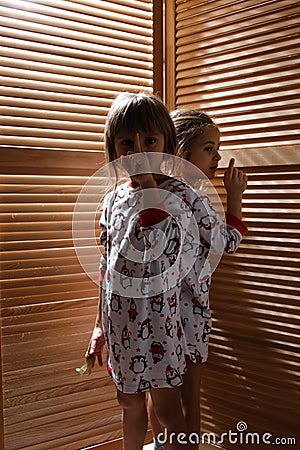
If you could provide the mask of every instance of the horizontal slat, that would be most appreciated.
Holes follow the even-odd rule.
[[[68,36],[63,35],[57,36],[57,29],[50,29],[46,27],[41,27],[37,24],[29,24],[24,21],[20,21],[6,18],[7,25],[11,25],[11,28],[0,27],[0,35],[10,38],[5,40],[5,44],[8,45],[12,42],[11,38],[18,38],[18,44],[16,48],[24,48],[28,49],[35,48],[39,51],[44,48],[48,49],[50,54],[64,55],[67,57],[73,57],[104,64],[111,64],[123,66],[130,68],[145,69],[152,59],[151,53],[144,54],[137,50],[126,49],[126,55],[123,50],[117,46],[112,48],[107,44],[107,40],[99,42],[99,38],[93,35],[89,37],[90,41],[87,48],[85,40],[88,38],[84,35],[77,36],[73,35],[73,40]],[[19,28],[15,27],[16,23]]]
[[[21,291],[19,296],[10,297],[2,299],[2,307],[14,307],[25,306],[29,304],[41,304],[49,302],[69,301],[73,301],[78,299],[83,300],[98,296],[98,290],[93,283],[90,283],[89,286],[77,286],[77,288],[72,289],[71,285],[68,290],[63,287],[61,291],[59,289],[55,292],[43,292],[35,294],[28,292],[26,296]]]
[[[131,69],[123,66],[91,64],[87,63],[83,64],[82,60],[74,60],[68,61],[64,56],[60,57],[54,56],[51,58],[48,54],[44,55],[44,63],[42,56],[36,62],[30,60],[36,52],[26,52],[22,50],[15,52],[8,48],[6,52],[5,46],[3,50],[2,63],[3,65],[0,71],[2,78],[3,85],[13,86],[17,86],[21,78],[24,82],[28,79],[43,83],[43,87],[48,83],[58,82],[68,85],[70,90],[77,85],[85,87],[94,87],[104,89],[111,83],[120,83],[123,90],[130,89],[139,83],[139,85],[151,86],[152,82],[148,71],[135,68]],[[146,68],[147,70],[150,66],[150,62]],[[126,84],[124,81],[124,76],[126,76]],[[10,56],[5,58],[5,53]],[[37,83],[36,89],[39,87],[39,83]],[[30,86],[28,82],[26,86]],[[17,58],[24,57],[21,59]]]
[[[54,8],[36,3],[30,5],[30,11],[26,11],[26,3],[19,2],[19,9],[13,8],[9,0],[3,0],[0,10],[0,14],[5,17],[24,20],[38,24],[44,27],[55,27],[59,30],[71,30],[80,33],[87,33],[104,37],[118,40],[121,32],[124,37],[123,46],[130,48],[130,43],[133,42],[133,46],[142,45],[144,44],[146,49],[147,38],[151,37],[151,28],[149,29],[147,21],[138,26],[131,24],[130,28],[124,23],[112,20],[107,20],[99,14],[97,17],[84,14],[69,13],[63,9]],[[126,14],[123,20],[127,19]],[[128,32],[129,28],[133,32]],[[25,8],[21,8],[24,4]],[[118,41],[122,45],[122,41]],[[150,18],[151,21],[151,14],[149,14]]]
[[[82,2],[69,2],[67,3],[62,0],[52,0],[50,6],[48,0],[39,0],[39,3],[35,5],[31,9],[31,11],[35,10],[37,12],[56,17],[69,18],[75,21],[86,21],[98,23],[100,18],[104,20],[108,19],[111,23],[112,13],[114,18],[122,23],[136,25],[138,28],[142,27],[147,29],[147,20],[151,20],[152,5],[148,2],[131,2],[126,5],[124,1],[118,2],[115,6],[113,2],[102,2],[100,11],[95,3],[86,1]],[[26,3],[19,4],[19,7],[26,9]],[[8,0],[3,5],[11,6]],[[146,32],[142,28],[142,32]]]
[[[8,152],[4,151],[0,152],[1,158],[1,166],[4,170],[6,166],[15,168],[15,174],[18,174],[18,167],[21,165],[27,168],[40,166],[42,160],[45,167],[54,169],[57,168],[72,168],[75,176],[76,176],[76,168],[80,169],[84,168],[89,170],[91,174],[101,167],[104,162],[104,156],[103,152],[96,153],[85,151],[79,151],[73,152],[69,150],[62,151],[56,150],[34,149],[20,149],[8,148]]]
[[[241,8],[241,1],[233,2],[229,5],[220,3],[214,1],[209,4],[201,3],[198,8],[188,9],[188,2],[184,5],[185,13],[181,15],[180,4],[177,8],[178,32],[177,31],[178,38],[186,32],[195,35],[199,30],[199,26],[201,23],[208,28],[220,26],[226,30],[236,33],[240,30],[250,33],[248,29],[254,27],[258,24],[262,23],[266,25],[274,23],[279,23],[287,17],[291,19],[300,12],[298,2],[286,0],[272,0],[272,1],[261,3],[244,1]],[[192,2],[194,7],[196,2]]]
[[[46,100],[57,101],[63,101],[67,103],[72,103],[72,94],[73,96],[73,103],[93,104],[93,106],[100,105],[102,96],[105,99],[109,99],[107,104],[111,105],[111,99],[114,98],[119,91],[129,89],[131,92],[144,85],[142,84],[139,87],[137,84],[133,86],[115,83],[103,82],[101,88],[96,85],[93,87],[78,86],[53,82],[49,83],[28,79],[23,79],[24,87],[19,89],[20,84],[20,80],[7,77],[0,77],[1,83],[3,85],[2,94],[6,96],[11,96],[18,97],[23,92],[24,97],[31,99],[35,98],[41,101]]]

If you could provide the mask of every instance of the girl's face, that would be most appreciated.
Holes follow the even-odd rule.
[[[118,158],[134,153],[145,152],[151,152],[164,153],[165,149],[165,143],[164,134],[157,132],[149,134],[144,132],[138,133],[124,133],[126,132],[116,135],[114,144],[116,156]]]
[[[191,150],[189,154],[187,159],[197,167],[210,179],[214,178],[218,165],[218,161],[222,158],[218,152],[220,144],[220,132],[215,126],[211,125],[207,125],[203,128],[203,132],[200,134],[198,136],[191,146]]]

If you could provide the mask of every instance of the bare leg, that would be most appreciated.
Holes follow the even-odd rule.
[[[153,437],[154,440],[158,441],[158,438],[160,434],[164,432],[163,428],[159,422],[156,415],[154,410],[152,398],[150,393],[148,400],[148,416],[150,421]],[[160,443],[156,442],[156,447],[158,447]]]
[[[200,438],[200,391],[201,381],[203,369],[203,364],[199,363],[194,363],[187,357],[187,371],[184,376],[184,380],[182,388],[182,404],[185,417],[189,434],[196,433],[193,438],[192,442],[196,442],[196,434]],[[191,448],[194,449],[198,449],[198,445],[194,444]]]
[[[181,397],[181,387],[177,388],[165,388],[151,389],[150,393],[152,398],[154,411],[157,417],[158,422],[162,425],[163,430],[167,430],[167,434],[168,438],[165,447],[166,449],[179,450],[191,450],[188,440],[187,428],[182,410]],[[185,438],[180,434],[184,432]],[[185,443],[181,442],[184,440],[186,441]]]
[[[129,394],[125,394],[119,391],[117,391],[118,402],[123,409],[123,450],[142,450],[147,430],[148,421],[146,404],[145,399],[145,393]]]

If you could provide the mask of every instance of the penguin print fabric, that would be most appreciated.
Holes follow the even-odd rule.
[[[204,361],[207,357],[208,336],[211,329],[211,318],[208,301],[208,291],[210,283],[210,275],[207,257],[210,246],[215,246],[218,251],[234,251],[243,236],[237,229],[229,226],[220,220],[211,206],[207,197],[202,197],[181,180],[169,178],[159,185],[159,190],[166,192],[162,207],[140,213],[142,206],[141,190],[130,183],[123,184],[105,198],[100,224],[102,229],[100,240],[105,249],[100,262],[100,278],[102,286],[102,321],[107,345],[108,365],[117,388],[124,393],[138,393],[152,388],[175,387],[183,383],[182,377],[186,370],[185,354],[195,362]],[[190,226],[192,218],[196,224],[197,230]]]

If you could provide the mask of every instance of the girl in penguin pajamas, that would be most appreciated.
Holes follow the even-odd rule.
[[[211,280],[211,274],[208,253],[211,247],[215,246],[214,240],[208,238],[209,233],[219,228],[224,238],[224,244],[223,253],[230,254],[236,251],[247,228],[242,221],[241,206],[243,193],[247,185],[247,176],[241,171],[234,167],[234,162],[232,158],[224,177],[224,183],[227,193],[227,202],[226,223],[222,222],[213,209],[208,198],[203,194],[199,193],[200,198],[206,207],[194,212],[200,231],[202,245],[192,269],[183,281],[180,296],[180,306],[183,329],[188,350],[186,354],[187,371],[183,378],[183,383],[181,387],[183,409],[189,433],[196,433],[200,438],[200,388],[203,366],[208,357],[209,334],[211,330],[211,316],[209,302],[209,291]],[[213,179],[221,157],[219,152],[220,140],[220,131],[211,118],[204,113],[194,110],[173,110],[171,117],[175,126],[178,142],[178,150],[177,155],[193,164],[201,170],[208,179]],[[148,407],[154,438],[154,450],[163,450],[165,446],[157,439],[164,429],[158,421],[152,406],[150,396]],[[198,445],[194,444],[191,448],[198,449]]]
[[[156,173],[149,164],[150,152],[160,162],[166,152],[173,155],[176,150],[177,142],[175,129],[167,109],[160,99],[153,95],[144,93],[121,93],[114,101],[108,114],[105,129],[105,147],[107,162],[113,161],[128,172],[130,180],[118,186],[105,197],[100,224],[102,229],[100,240],[105,249],[100,262],[100,294],[97,318],[88,349],[88,357],[96,355],[101,366],[103,348],[106,344],[108,360],[107,364],[117,389],[117,399],[123,410],[123,450],[142,450],[148,424],[146,391],[151,391],[155,412],[161,424],[174,438],[169,448],[175,450],[184,449],[189,450],[190,446],[182,443],[175,437],[180,433],[188,433],[181,405],[180,389],[186,369],[184,354],[188,351],[183,332],[179,304],[181,284],[179,273],[174,275],[173,266],[182,231],[179,224],[188,222],[177,203],[172,217],[165,206],[167,199],[162,193],[170,194],[173,179],[160,172]],[[147,193],[151,192],[151,207],[147,207]]]

